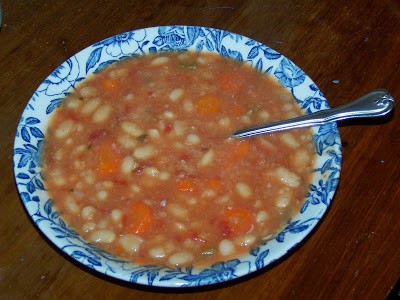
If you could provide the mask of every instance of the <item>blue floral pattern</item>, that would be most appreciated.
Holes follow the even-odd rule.
[[[101,41],[79,52],[61,65],[43,81],[29,101],[20,120],[16,133],[13,156],[15,177],[20,196],[29,215],[41,231],[60,249],[84,265],[104,274],[127,281],[152,286],[178,287],[210,285],[234,279],[264,267],[283,256],[300,242],[315,226],[324,214],[332,199],[338,183],[341,163],[341,145],[337,125],[333,123],[314,128],[315,143],[318,159],[314,173],[314,177],[305,202],[297,216],[274,238],[253,249],[249,254],[234,260],[216,263],[205,269],[187,268],[171,268],[156,266],[142,266],[119,259],[95,247],[84,240],[63,221],[45,190],[44,177],[41,168],[41,151],[49,118],[65,97],[79,82],[91,74],[98,72],[109,64],[131,56],[160,51],[211,51],[249,64],[262,72],[272,75],[291,91],[298,103],[306,113],[328,108],[328,104],[322,93],[307,75],[292,62],[276,51],[254,40],[226,31],[211,28],[188,26],[164,26],[131,31]]]

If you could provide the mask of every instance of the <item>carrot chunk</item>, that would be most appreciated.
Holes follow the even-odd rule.
[[[251,230],[254,226],[256,221],[255,222],[255,217],[253,213],[248,209],[238,206],[233,207],[228,207],[224,209],[222,219],[220,223],[222,230],[223,235],[227,236],[245,234]]]
[[[98,172],[102,175],[109,175],[114,173],[119,170],[122,161],[122,157],[121,156],[113,147],[111,142],[107,141],[105,141],[99,145],[98,152],[98,163],[97,168]]]
[[[195,101],[197,110],[198,113],[203,116],[208,116],[216,113],[220,111],[221,109],[221,100],[218,98],[214,96],[209,95],[205,95],[200,97]]]
[[[233,109],[233,113],[237,116],[239,116],[243,114],[242,109],[239,105],[235,103],[232,108]]]
[[[207,183],[208,187],[216,191],[221,191],[223,188],[221,180],[217,178],[211,178],[209,179],[208,179]]]
[[[226,161],[227,165],[231,165],[240,160],[244,158],[249,154],[251,146],[251,144],[249,140],[240,140],[232,145],[232,149],[229,150],[230,154],[227,159]]]
[[[104,91],[111,91],[115,90],[120,87],[120,82],[118,80],[112,79],[106,79],[102,81],[102,87]]]
[[[129,209],[127,214],[123,217],[123,223],[131,232],[142,236],[146,234],[151,231],[154,226],[155,220],[154,214],[150,206],[142,201],[135,201]]]
[[[183,191],[191,191],[195,190],[196,185],[194,181],[190,179],[186,178],[182,178],[184,179],[181,179],[176,182],[176,187],[177,185],[178,190]]]

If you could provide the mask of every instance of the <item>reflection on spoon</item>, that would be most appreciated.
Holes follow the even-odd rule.
[[[352,118],[369,117],[374,117],[383,116],[389,113],[393,108],[394,104],[394,100],[388,91],[381,89],[377,89],[361,97],[354,101],[344,105],[333,108],[320,111],[314,113],[291,119],[285,120],[250,128],[245,129],[234,132],[232,136],[239,137],[248,137],[260,134],[296,128],[318,126],[330,122],[335,122],[341,120]]]

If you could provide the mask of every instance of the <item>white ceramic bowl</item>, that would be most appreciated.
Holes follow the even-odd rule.
[[[203,286],[228,281],[248,274],[263,268],[283,256],[307,236],[318,223],[326,211],[331,201],[338,183],[341,163],[341,143],[336,123],[313,128],[316,149],[318,157],[312,183],[305,201],[298,214],[276,237],[253,249],[246,255],[232,260],[216,263],[205,269],[189,268],[176,268],[138,265],[117,258],[97,248],[83,239],[65,223],[59,213],[55,210],[43,183],[44,179],[41,169],[41,151],[49,119],[66,94],[81,80],[111,63],[133,55],[142,55],[150,52],[178,50],[212,51],[228,57],[247,62],[257,69],[276,77],[283,85],[289,89],[306,113],[328,108],[328,103],[318,88],[306,74],[287,58],[267,46],[246,37],[225,31],[211,28],[188,26],[167,26],[135,30],[111,37],[90,46],[68,59],[44,80],[30,99],[21,117],[16,134],[13,157],[15,177],[19,193],[27,212],[41,232],[62,251],[83,265],[103,274],[129,282],[152,286],[175,287]]]

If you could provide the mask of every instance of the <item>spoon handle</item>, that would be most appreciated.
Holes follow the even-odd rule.
[[[383,116],[389,113],[393,108],[394,104],[394,100],[388,91],[381,89],[377,89],[361,97],[354,101],[344,105],[333,108],[320,111],[307,115],[291,119],[276,122],[255,127],[245,129],[234,132],[232,136],[241,137],[249,137],[254,135],[295,128],[318,126],[330,122],[335,122],[341,120],[352,118],[369,117],[374,117]]]

